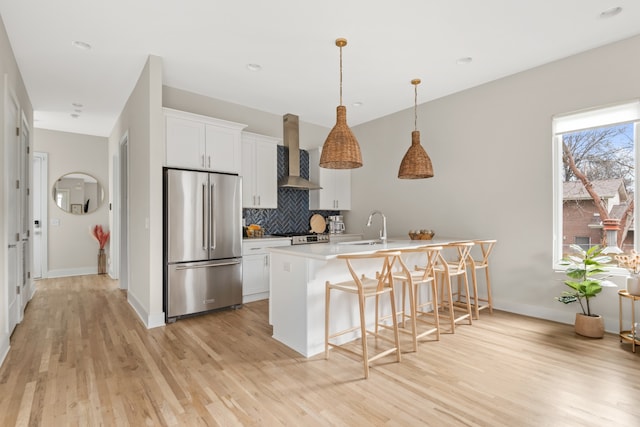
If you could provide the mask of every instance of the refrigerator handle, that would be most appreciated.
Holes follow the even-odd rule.
[[[202,239],[202,249],[206,251],[207,249],[206,234],[207,230],[206,226],[208,218],[207,217],[206,194],[206,184],[203,183],[202,186]]]
[[[209,201],[210,205],[209,208],[211,217],[211,221],[209,225],[210,227],[210,250],[216,250],[216,217],[214,207],[215,209],[215,184],[211,183],[210,186],[210,197]]]

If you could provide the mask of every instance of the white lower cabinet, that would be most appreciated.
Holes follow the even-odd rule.
[[[243,239],[243,303],[247,303],[255,301],[269,298],[269,278],[270,256],[268,247],[287,246],[291,245],[291,240],[287,238],[262,238],[260,239]]]

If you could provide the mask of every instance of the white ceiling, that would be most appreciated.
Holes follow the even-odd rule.
[[[0,0],[0,12],[35,111],[35,127],[102,136],[109,135],[150,53],[162,57],[165,85],[277,114],[294,113],[307,122],[330,127],[335,123],[335,108],[339,103],[339,49],[334,45],[337,36],[349,39],[343,51],[343,104],[347,106],[350,127],[414,106],[413,78],[422,78],[417,101],[421,103],[640,33],[640,2],[636,0],[400,0],[393,2],[365,0],[328,0],[312,2],[296,0],[243,0],[227,1],[203,0]],[[602,19],[600,13],[618,6],[624,10],[614,18]],[[81,50],[71,44],[76,40],[91,44],[91,50]],[[246,68],[249,63],[261,64],[262,70],[254,73]],[[473,57],[471,64],[459,65],[458,58]],[[70,117],[76,108],[80,117]],[[72,103],[84,105],[78,109]]]

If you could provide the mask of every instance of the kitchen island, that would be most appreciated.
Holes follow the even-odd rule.
[[[399,250],[429,245],[436,246],[454,242],[468,241],[468,239],[439,238],[431,240],[401,240],[391,239],[386,243],[368,244],[364,241],[304,245],[285,247],[271,248],[269,318],[273,328],[273,338],[288,346],[306,357],[314,356],[324,351],[325,287],[326,281],[337,282],[352,279],[344,261],[336,257],[342,254],[360,254],[371,253],[381,250]],[[357,324],[359,314],[356,296],[337,293],[332,299],[331,331]],[[380,261],[362,260],[354,265],[358,272],[373,276],[380,268]],[[369,302],[366,315],[373,323],[374,304]],[[345,342],[359,337],[359,332],[342,336]],[[421,263],[422,259],[416,258],[416,263]],[[381,315],[385,315],[383,306]]]

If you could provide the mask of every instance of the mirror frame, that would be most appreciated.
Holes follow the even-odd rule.
[[[61,210],[67,213],[75,215],[85,215],[90,214],[98,210],[104,202],[105,198],[104,186],[94,175],[84,172],[70,172],[63,175],[56,179],[52,188],[51,192],[54,204]],[[74,189],[71,184],[67,187],[58,188],[60,182],[65,179],[82,179],[85,185],[81,188],[77,188],[79,183],[72,184],[76,187]],[[91,197],[87,197],[87,185],[96,183],[95,191],[92,192],[98,200],[95,207],[91,207]]]

